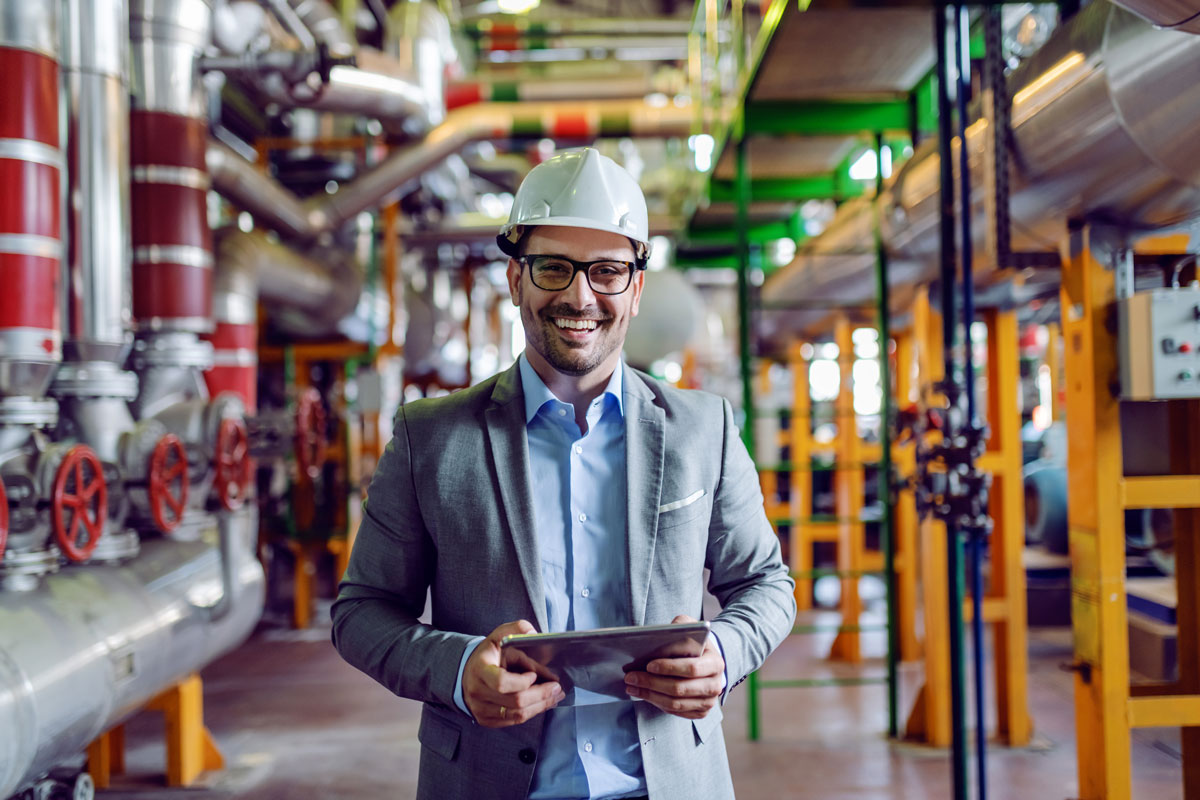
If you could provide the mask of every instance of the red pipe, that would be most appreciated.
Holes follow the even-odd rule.
[[[0,140],[7,140],[9,149],[0,152],[0,210],[0,351],[8,358],[46,362],[61,359],[61,330],[57,300],[61,266],[60,167],[58,112],[58,64],[48,56],[26,50],[0,47],[0,127]]]
[[[135,110],[131,112],[131,168],[134,178],[131,190],[133,261],[133,314],[140,328],[206,332],[212,328],[212,239],[208,225],[206,202],[207,176],[205,161],[207,130],[205,121],[169,113]]]
[[[212,368],[203,373],[211,397],[215,397],[222,392],[235,392],[243,399],[248,413],[252,414],[257,408],[257,332],[255,324],[236,324],[218,320],[215,330],[210,337],[214,350]]]

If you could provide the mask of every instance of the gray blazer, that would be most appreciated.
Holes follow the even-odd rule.
[[[441,399],[416,402],[400,407],[392,440],[375,471],[357,538],[332,614],[334,644],[346,660],[400,696],[423,701],[418,799],[518,800],[527,794],[541,741],[543,718],[497,730],[480,727],[455,707],[453,695],[459,662],[471,637],[487,634],[502,623],[524,618],[546,630],[521,381],[516,366],[472,388]],[[666,387],[648,376],[624,366],[628,490],[627,551],[632,624],[668,624],[679,613],[701,618],[705,567],[711,571],[707,586],[723,607],[711,624],[722,645],[731,685],[760,666],[791,629],[795,611],[793,583],[781,561],[777,539],[765,517],[756,472],[738,435],[729,404],[715,395]],[[669,715],[643,702],[637,704],[638,731],[651,800],[723,800],[734,797],[717,708],[698,722]],[[432,625],[420,624],[428,589],[432,599]]]

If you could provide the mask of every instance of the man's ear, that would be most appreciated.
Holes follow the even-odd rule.
[[[631,316],[637,316],[639,308],[641,294],[644,286],[645,270],[636,270],[634,275],[632,284],[629,290],[633,293],[631,305]]]
[[[521,266],[514,258],[509,258],[506,274],[510,291],[510,298],[513,305],[520,306],[521,291],[520,287],[521,275]]]

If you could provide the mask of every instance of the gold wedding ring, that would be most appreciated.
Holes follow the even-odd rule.
[[[501,704],[500,709],[500,716],[501,720],[506,719],[507,708]]]

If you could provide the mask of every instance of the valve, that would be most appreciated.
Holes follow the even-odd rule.
[[[5,484],[2,477],[0,477],[0,562],[3,561],[6,548],[9,526],[9,510]]]
[[[94,451],[86,445],[78,444],[71,448],[57,470],[51,495],[53,529],[58,545],[71,561],[82,562],[88,559],[98,544],[106,518],[108,494],[101,461]]]
[[[152,517],[161,532],[168,533],[176,529],[181,522],[188,497],[189,479],[187,456],[183,443],[176,435],[168,433],[159,440],[152,452],[149,468],[149,500]]]
[[[245,424],[238,419],[226,418],[221,420],[218,430],[215,458],[216,486],[218,497],[222,507],[228,511],[235,511],[243,505],[249,486],[251,466],[249,456],[248,436]]]
[[[325,460],[327,445],[325,434],[326,428],[326,416],[319,392],[310,386],[301,395],[298,401],[295,418],[295,454],[301,474],[313,479],[317,477]]]

